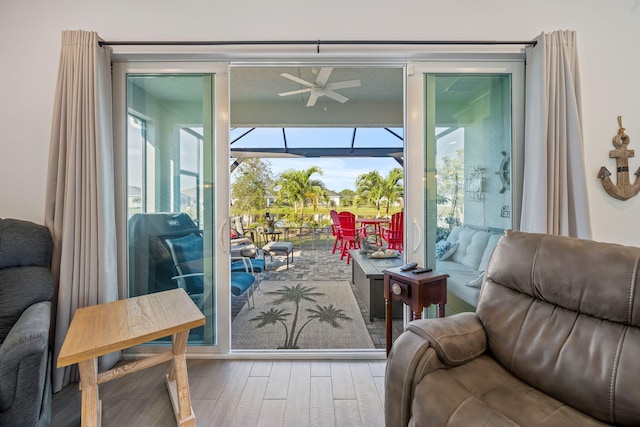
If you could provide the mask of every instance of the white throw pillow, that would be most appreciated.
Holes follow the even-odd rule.
[[[452,256],[455,252],[458,247],[459,243],[455,242],[457,243],[452,243],[444,254],[440,257],[440,261],[442,261],[446,260]]]
[[[470,287],[481,288],[484,276],[484,272],[481,272],[478,277],[467,282],[465,285]]]

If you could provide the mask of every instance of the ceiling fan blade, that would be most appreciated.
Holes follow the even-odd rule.
[[[308,101],[306,105],[308,107],[314,106],[315,105],[318,98],[318,95],[311,92],[311,94]]]
[[[357,80],[352,80],[337,82],[329,83],[324,87],[327,89],[333,90],[334,89],[340,89],[356,87],[360,87],[361,86],[361,82],[358,78]]]
[[[350,99],[340,94],[329,89],[325,89],[324,94],[325,95],[341,103],[344,103]]]
[[[286,96],[298,94],[308,92],[312,91],[311,90],[311,88],[305,88],[307,89],[302,89],[286,92],[278,93],[279,96]]]
[[[313,84],[309,82],[292,75],[288,73],[282,73],[281,76],[308,87],[312,87],[314,86]]]
[[[326,85],[329,78],[332,72],[333,68],[334,67],[322,67],[320,70],[316,79],[316,85],[323,87]]]

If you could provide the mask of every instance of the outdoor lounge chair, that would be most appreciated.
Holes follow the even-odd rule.
[[[202,237],[197,234],[193,233],[182,237],[165,239],[174,263],[175,275],[170,278],[175,281],[177,286],[185,290],[200,309],[204,308],[203,254]]]
[[[231,217],[231,232],[230,236],[231,240],[230,245],[231,256],[236,257],[240,256],[254,258],[259,255],[255,243],[255,230],[244,230],[241,218],[239,217]]]
[[[204,286],[203,239],[200,234],[193,233],[179,238],[165,240],[170,250],[174,263],[176,274],[171,278],[176,281],[178,286],[184,289],[191,297],[199,308],[203,309],[204,305]],[[232,271],[230,277],[231,293],[236,296],[246,294],[248,307],[252,306],[251,300],[253,297],[252,286],[256,280],[255,276],[250,272],[252,271],[250,258],[244,257],[237,257],[243,268],[241,271]]]
[[[265,260],[260,258],[255,258],[239,257],[231,256],[231,273],[240,272],[248,272],[252,274],[256,277],[256,282],[255,289],[258,289],[260,285],[262,273],[265,271]]]

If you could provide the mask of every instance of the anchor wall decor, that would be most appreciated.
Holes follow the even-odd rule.
[[[600,168],[598,176],[601,180],[603,186],[609,195],[621,200],[626,200],[636,195],[640,192],[640,166],[635,173],[636,179],[632,185],[629,178],[629,174],[628,157],[634,157],[634,150],[628,150],[627,147],[630,141],[629,136],[624,133],[625,129],[622,126],[622,116],[618,116],[619,131],[613,138],[613,145],[617,148],[609,153],[610,158],[616,158],[617,168],[617,184],[614,185],[610,177],[611,173],[604,166]]]

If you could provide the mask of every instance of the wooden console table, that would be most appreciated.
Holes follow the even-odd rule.
[[[415,274],[410,271],[404,272],[400,271],[400,268],[393,268],[384,271],[384,287],[385,309],[386,331],[386,350],[388,355],[392,345],[392,316],[391,305],[393,300],[401,301],[409,306],[411,314],[410,321],[422,318],[422,313],[424,308],[432,304],[438,304],[439,309],[438,317],[445,317],[445,307],[447,300],[447,280],[448,274],[440,273],[434,271],[425,273]]]
[[[178,426],[196,426],[196,419],[191,405],[185,353],[189,330],[204,325],[205,320],[204,316],[183,289],[175,289],[156,293],[78,309],[75,313],[64,341],[57,362],[58,368],[78,363],[81,379],[82,403],[81,426],[101,426],[101,402],[99,398],[98,385],[106,382],[168,361],[172,362],[169,372],[166,376],[166,382]],[[164,337],[172,335],[172,350],[124,365],[98,374],[97,368],[99,356]]]

